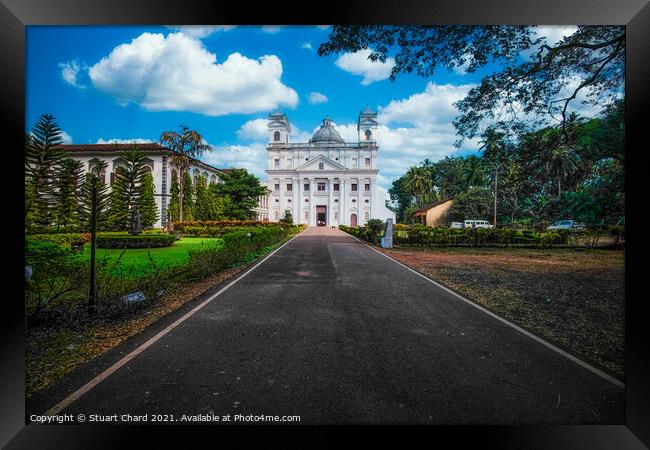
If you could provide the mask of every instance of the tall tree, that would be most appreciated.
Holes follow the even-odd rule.
[[[25,140],[25,175],[26,200],[25,221],[27,226],[36,223],[40,225],[49,225],[52,221],[55,201],[54,196],[54,184],[56,174],[63,156],[61,129],[57,125],[55,117],[49,114],[42,114]]]
[[[397,203],[396,217],[397,223],[405,223],[408,218],[407,212],[413,202],[413,196],[409,190],[405,187],[406,179],[405,175],[393,181],[392,186],[389,190],[390,200]]]
[[[257,205],[257,198],[265,193],[265,188],[259,184],[259,180],[245,169],[232,169],[220,175],[224,183],[215,184],[215,188],[219,195],[229,198],[225,201],[226,215],[229,218],[243,220],[255,218],[255,213],[253,210]]]
[[[79,220],[81,228],[86,231],[90,230],[91,221],[92,195],[93,190],[97,189],[97,203],[96,226],[98,230],[104,230],[108,229],[108,201],[109,197],[108,192],[108,187],[105,183],[103,177],[99,177],[98,174],[103,172],[108,166],[106,162],[102,161],[95,167],[95,171],[87,172],[81,187],[79,207]]]
[[[206,152],[213,151],[212,147],[208,145],[199,133],[181,124],[179,132],[167,131],[162,133],[160,139],[161,145],[167,146],[174,153],[170,158],[170,164],[174,166],[179,170],[180,182],[180,192],[184,192],[185,175],[189,169],[190,162],[191,158],[197,158]],[[182,196],[179,199],[179,220],[184,221],[184,200]]]
[[[488,128],[484,134],[480,149],[483,150],[483,158],[491,167],[489,178],[493,187],[492,191],[493,201],[493,225],[497,227],[497,211],[499,187],[499,171],[502,166],[505,155],[504,133],[497,131],[492,128]]]
[[[159,216],[155,198],[155,187],[152,172],[145,170],[139,189],[139,195],[136,203],[140,214],[141,227],[146,228],[152,228],[157,221]]]
[[[482,187],[486,181],[485,168],[482,160],[476,156],[472,155],[465,158],[462,163],[463,183],[466,191],[472,187]]]
[[[573,173],[579,166],[580,162],[579,158],[575,150],[567,144],[562,143],[548,149],[548,152],[545,159],[545,166],[547,174],[555,177],[557,184],[557,193],[558,199],[562,194],[562,185],[569,175]]]
[[[170,216],[170,220],[173,222],[175,221],[179,221],[180,201],[180,186],[177,173],[173,171],[170,189],[170,201],[167,209]]]
[[[179,212],[181,206],[184,205],[185,211],[184,220],[190,221],[195,219],[194,214],[194,188],[190,174],[187,171],[182,178],[182,189],[179,206]]]
[[[199,176],[196,182],[195,191],[194,216],[195,220],[205,221],[210,220],[215,220],[214,204],[204,176]]]
[[[405,187],[416,197],[419,206],[422,207],[427,194],[431,193],[432,186],[429,174],[425,168],[416,166],[410,168],[406,175]]]
[[[570,104],[586,93],[584,101],[593,105],[613,106],[623,87],[625,67],[625,28],[621,26],[578,26],[575,32],[556,43],[547,42],[547,38],[536,33],[536,27],[507,25],[487,26],[456,25],[438,26],[402,25],[395,26],[373,25],[344,25],[333,27],[327,41],[319,46],[319,55],[343,52],[354,52],[370,48],[369,60],[385,61],[393,53],[395,62],[391,74],[392,81],[401,73],[415,72],[422,77],[430,77],[437,67],[452,69],[460,67],[471,73],[491,63],[498,63],[503,68],[485,76],[479,85],[471,89],[465,98],[455,104],[461,113],[453,122],[462,139],[480,136],[484,124],[500,124],[506,130],[523,130],[535,128],[552,117],[559,117],[563,126],[567,118]]]
[[[117,167],[115,171],[115,180],[111,188],[109,207],[109,212],[111,227],[117,230],[127,230],[132,218],[133,209],[138,203],[141,191],[140,186],[143,180],[145,174],[144,163],[144,155],[137,150],[137,143],[130,150],[126,151],[121,154],[122,164]]]
[[[78,221],[78,210],[81,191],[83,164],[79,161],[65,157],[60,163],[55,181],[53,217],[54,221],[56,225],[65,227],[75,225]]]

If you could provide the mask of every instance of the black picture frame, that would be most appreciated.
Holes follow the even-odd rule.
[[[626,63],[626,230],[626,405],[626,425],[414,427],[366,428],[361,430],[382,440],[400,430],[400,435],[417,436],[430,445],[450,438],[454,448],[472,443],[483,448],[570,449],[640,449],[650,445],[650,339],[643,308],[645,298],[642,283],[645,273],[644,262],[648,244],[643,238],[647,191],[643,170],[650,166],[645,136],[650,106],[650,7],[647,0],[610,1],[606,0],[484,0],[476,3],[466,0],[442,1],[412,0],[408,3],[384,0],[365,1],[355,0],[305,3],[302,7],[276,2],[259,3],[194,0],[175,1],[143,0],[136,2],[128,0],[3,0],[0,6],[0,23],[3,65],[0,71],[3,107],[0,111],[5,126],[3,162],[0,166],[4,197],[5,240],[15,244],[4,260],[8,262],[23,258],[22,242],[16,238],[24,232],[22,225],[8,219],[23,214],[23,199],[14,186],[22,186],[23,156],[17,151],[23,144],[25,109],[25,25],[227,24],[415,23],[420,24],[618,24],[627,26]],[[135,436],[143,433],[149,439],[170,443],[188,435],[207,437],[213,445],[223,440],[225,434],[241,438],[240,444],[247,444],[251,435],[249,427],[182,427],[65,425],[49,426],[24,424],[24,305],[20,300],[24,287],[16,281],[24,278],[22,265],[9,263],[5,269],[0,352],[2,376],[0,407],[0,444],[9,448],[116,448],[133,446]],[[265,427],[254,427],[283,440],[296,429],[305,434],[302,447],[322,446],[325,429],[318,427]]]

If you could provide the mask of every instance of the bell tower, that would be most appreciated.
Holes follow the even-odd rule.
[[[377,119],[377,113],[372,111],[369,106],[366,106],[365,110],[359,114],[357,130],[358,128],[358,134],[359,144],[369,143],[376,144],[376,132],[378,124]]]
[[[291,132],[289,120],[285,114],[281,111],[277,111],[269,114],[268,119],[269,144],[288,144],[289,136]]]

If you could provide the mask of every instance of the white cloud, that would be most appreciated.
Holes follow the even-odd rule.
[[[78,83],[77,78],[79,73],[82,68],[77,60],[72,60],[65,63],[59,63],[59,67],[61,70],[61,76],[64,81],[71,86],[81,89],[83,89],[87,86]]]
[[[328,103],[328,97],[323,94],[319,92],[311,92],[308,97],[308,102],[313,105],[316,104]]]
[[[306,49],[310,50],[313,49],[311,42],[305,42],[300,45],[300,48]]]
[[[433,124],[444,125],[450,124],[458,112],[453,103],[464,98],[474,85],[469,84],[463,85],[454,85],[450,84],[440,85],[428,82],[424,92],[414,94],[405,99],[391,101],[387,106],[378,108],[378,116],[380,123],[402,122],[417,125],[429,125]]]
[[[374,62],[367,58],[373,52],[369,49],[365,49],[360,51],[352,53],[346,53],[340,56],[334,63],[343,70],[353,74],[363,76],[362,85],[368,85],[376,81],[384,80],[389,78],[392,69],[395,63],[394,58],[388,57],[384,63],[377,61]]]
[[[273,34],[277,33],[281,30],[282,26],[274,25],[268,25],[266,26],[262,26],[262,31],[266,33]]]
[[[213,116],[271,110],[283,105],[294,107],[298,102],[298,94],[280,81],[283,71],[281,60],[276,55],[266,55],[256,60],[248,58],[238,53],[230,54],[223,63],[218,63],[216,55],[209,52],[201,42],[182,33],[172,33],[165,37],[161,34],[144,33],[129,43],[120,45],[88,70],[94,87],[113,96],[123,105],[133,102],[151,111],[188,111]]]
[[[156,143],[157,141],[152,139],[138,138],[123,139],[119,138],[111,138],[107,139],[99,138],[96,142],[96,144],[120,144],[143,143]]]
[[[235,145],[213,146],[214,151],[204,154],[200,159],[209,164],[218,168],[244,168],[263,180],[266,179],[267,160],[266,147],[263,143],[256,142],[249,145]]]
[[[576,32],[578,27],[573,25],[569,26],[559,25],[561,26],[553,25],[541,25],[534,28],[536,36],[539,37],[546,37],[546,44],[553,46],[560,42],[563,38],[571,35]]]
[[[211,26],[191,25],[179,25],[175,26],[169,26],[170,29],[180,32],[191,38],[201,39],[209,36],[217,32],[222,31],[229,31],[234,29],[237,27],[234,25],[215,25]]]
[[[73,140],[71,136],[66,132],[62,130],[61,131],[61,135],[62,143],[65,144],[72,144],[73,142]]]
[[[266,140],[268,137],[268,119],[259,118],[257,119],[249,120],[242,125],[236,133],[240,138],[256,140]]]

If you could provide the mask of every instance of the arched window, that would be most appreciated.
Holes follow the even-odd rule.
[[[334,213],[334,220],[338,220],[338,213],[336,210]]]
[[[371,136],[371,130],[366,130],[365,133],[366,140],[370,140]]]
[[[369,212],[365,212],[365,220],[368,221],[369,219]]]
[[[280,141],[280,133],[279,131],[275,131],[274,134],[274,141]]]
[[[277,211],[276,210],[274,214],[275,220],[278,220],[279,218],[279,212]]]
[[[324,168],[324,163],[320,162],[318,166],[319,170],[323,170]]]
[[[304,218],[307,222],[308,218],[308,211],[305,211],[304,216]]]

